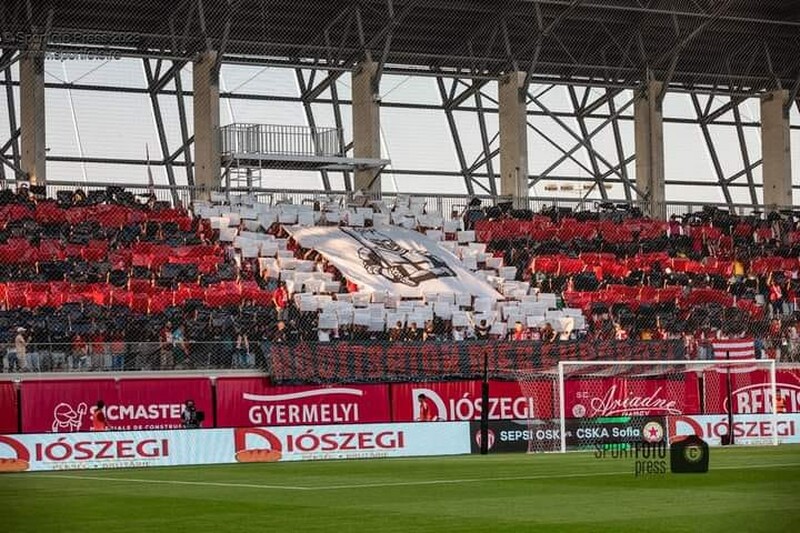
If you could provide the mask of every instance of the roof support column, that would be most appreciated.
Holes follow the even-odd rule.
[[[37,184],[42,185],[46,183],[46,150],[45,107],[43,56],[36,48],[23,53],[19,62],[20,76],[20,102],[21,166],[31,184]]]
[[[380,110],[380,96],[375,90],[374,81],[378,72],[378,63],[370,61],[365,61],[357,65],[352,77],[352,109],[353,131],[353,148],[354,158],[381,159]],[[381,179],[378,168],[356,168],[354,178],[354,190],[364,192],[379,198],[381,193]]]
[[[193,64],[193,101],[195,156],[195,185],[201,189],[200,196],[206,199],[210,197],[210,191],[219,188],[221,184],[220,179],[221,168],[220,164],[219,101],[219,68],[216,51],[207,51],[199,55]]]
[[[513,71],[500,78],[498,90],[499,108],[500,171],[500,195],[512,196],[515,207],[520,208],[527,207],[528,190],[527,105],[527,94],[524,89],[526,73],[521,71]]]
[[[763,187],[764,193],[763,201],[767,209],[783,208],[792,206],[792,179],[791,164],[790,123],[788,113],[788,106],[789,94],[787,90],[776,90],[761,97],[761,130]]]
[[[665,190],[665,176],[663,134],[663,114],[659,99],[663,86],[662,82],[650,80],[643,91],[636,95],[634,105],[635,153],[636,161],[636,179],[637,189],[644,192],[645,196],[638,195],[637,199],[643,211],[654,219],[661,220],[666,219]]]

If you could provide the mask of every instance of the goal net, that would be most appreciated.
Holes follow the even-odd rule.
[[[550,386],[555,421],[558,425],[560,442],[554,446],[555,450],[565,451],[629,445],[644,442],[669,442],[695,433],[712,445],[730,444],[745,445],[779,444],[782,432],[778,402],[772,401],[776,396],[776,368],[774,360],[747,360],[727,361],[713,360],[709,361],[595,361],[589,362],[561,361],[555,378],[532,372],[515,372],[522,393],[531,398],[541,400]],[[529,451],[541,451],[537,439],[532,439]],[[532,420],[527,422],[532,430],[543,420]]]

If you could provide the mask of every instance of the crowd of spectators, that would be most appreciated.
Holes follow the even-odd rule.
[[[118,188],[84,194],[81,190],[49,201],[37,190],[0,191],[0,245],[6,254],[20,241],[43,249],[42,242],[57,243],[58,250],[87,249],[99,241],[104,251],[100,261],[67,252],[50,261],[37,261],[34,267],[24,262],[0,260],[0,282],[102,284],[121,289],[132,287],[131,280],[173,291],[188,282],[213,291],[220,283],[253,284],[269,298],[254,298],[242,291],[235,303],[212,305],[206,300],[189,297],[157,310],[117,304],[112,299],[60,301],[58,306],[11,304],[10,298],[0,299],[0,341],[6,344],[5,370],[173,369],[215,367],[264,367],[273,343],[354,341],[359,342],[443,342],[481,340],[560,342],[579,340],[683,340],[691,357],[709,357],[709,341],[719,338],[754,337],[758,356],[800,360],[797,296],[799,288],[800,214],[791,212],[741,217],[714,208],[683,217],[672,216],[658,235],[633,233],[630,242],[610,239],[600,231],[567,239],[546,235],[486,233],[487,251],[517,269],[517,279],[530,285],[532,292],[555,293],[562,305],[575,301],[585,311],[587,327],[557,331],[553,324],[514,323],[507,333],[484,320],[457,325],[437,315],[424,322],[397,322],[378,329],[362,324],[343,324],[331,328],[320,325],[318,312],[302,310],[283,282],[264,270],[256,258],[243,259],[231,243],[223,243],[205,219],[155,200],[153,195],[138,199]],[[475,203],[463,216],[467,227],[545,217],[561,229],[569,221],[635,226],[644,219],[634,210],[604,210],[578,213],[552,209],[539,214],[502,209],[481,210]],[[185,262],[179,269],[114,261],[116,256],[140,243],[177,247],[205,247],[215,258],[209,267]],[[658,260],[629,269],[607,269],[599,260],[576,273],[536,267],[538,258],[557,256],[576,259],[595,255],[620,266],[635,257],[662,254]],[[59,207],[61,213],[101,206],[123,206],[143,215],[111,225],[101,219],[40,216],[43,205]],[[613,292],[618,288],[672,290],[670,300],[653,302],[580,300],[579,295]],[[315,261],[317,271],[331,273],[341,293],[356,290],[319,252],[300,248],[289,238],[288,247],[300,259]],[[765,271],[759,264],[761,258],[780,257],[793,268]],[[714,262],[715,268],[678,271],[671,266],[676,258],[706,266]],[[691,300],[705,290],[726,293],[732,300]],[[265,230],[280,239],[289,237],[277,222]],[[10,209],[29,209],[30,217],[17,211],[12,217]],[[150,215],[166,212],[176,216],[161,218]]]

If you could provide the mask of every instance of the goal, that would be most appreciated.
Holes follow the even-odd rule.
[[[557,415],[560,431],[560,451],[565,451],[629,445],[635,443],[666,443],[686,435],[696,434],[712,445],[778,445],[782,432],[777,403],[776,364],[774,360],[748,360],[672,361],[563,361],[559,363],[555,394],[557,398]],[[532,376],[530,383],[524,384],[526,378],[519,376],[522,391],[541,386]]]

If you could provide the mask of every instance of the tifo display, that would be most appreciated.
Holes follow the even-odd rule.
[[[499,341],[530,343],[546,364],[567,357],[586,358],[597,352],[662,352],[661,359],[705,359],[731,352],[796,361],[800,348],[796,313],[800,266],[800,220],[794,212],[765,217],[740,216],[711,209],[664,221],[650,220],[636,210],[602,212],[550,209],[540,212],[471,204],[455,215],[438,211],[423,198],[399,195],[391,202],[319,197],[302,204],[262,202],[252,194],[213,194],[210,202],[196,199],[189,209],[153,201],[145,204],[122,201],[120,190],[81,192],[63,202],[20,190],[0,208],[0,305],[0,339],[9,345],[3,365],[10,371],[68,371],[209,368],[259,368],[280,373],[277,380],[317,381],[322,368],[313,364],[316,350],[373,350],[376,362],[395,358],[391,347],[415,342],[438,347],[425,350],[451,352],[468,342],[484,343],[493,354]],[[302,357],[295,367],[289,366],[295,346]],[[338,370],[343,381],[352,381],[354,373]],[[402,381],[394,376],[374,375],[375,379]],[[723,346],[742,343],[735,351]]]

